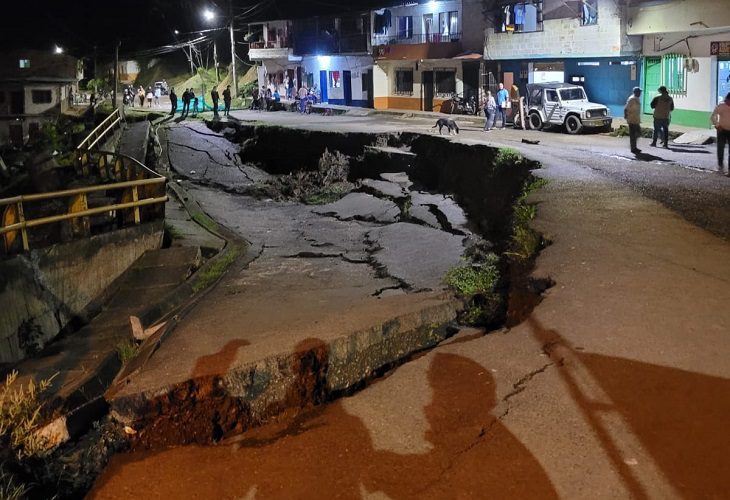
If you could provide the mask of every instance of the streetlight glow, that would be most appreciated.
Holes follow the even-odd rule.
[[[54,49],[54,53],[57,54],[63,54],[64,50],[63,48],[57,45],[55,45]]]
[[[212,21],[215,17],[215,13],[209,9],[206,9],[203,13],[203,15],[206,21]]]
[[[175,29],[174,32],[175,35],[179,35],[179,30]]]

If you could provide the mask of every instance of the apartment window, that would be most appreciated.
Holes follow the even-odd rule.
[[[445,95],[449,96],[456,93],[456,72],[452,69],[445,69],[441,70],[435,70],[434,73],[435,90],[437,95]]]
[[[52,94],[51,90],[32,90],[32,102],[35,104],[46,104],[52,102]]]
[[[404,94],[411,95],[413,92],[413,69],[396,69],[395,90],[395,94]]]
[[[495,32],[511,33],[512,32],[534,32],[543,30],[543,13],[542,9],[543,5],[543,1],[535,1],[537,2],[507,4],[500,7],[497,13],[498,22],[495,28]]]
[[[397,35],[399,39],[411,39],[413,36],[413,20],[412,16],[399,16],[398,19],[398,33]]]
[[[22,68],[30,68],[30,60],[28,59],[20,59],[19,62],[19,67]]]
[[[330,87],[333,88],[340,88],[342,83],[340,75],[340,71],[330,71]]]
[[[598,18],[597,0],[581,0],[581,25],[593,25],[597,24]]]
[[[444,12],[439,14],[439,32],[442,37],[452,37],[458,34],[458,11],[452,11],[450,12]]]

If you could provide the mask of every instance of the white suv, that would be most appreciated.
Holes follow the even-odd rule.
[[[600,128],[609,129],[613,120],[606,106],[590,102],[587,97],[583,87],[558,82],[553,83],[527,84],[527,90],[526,109],[527,123],[530,128],[540,130],[545,126],[554,125],[562,125],[569,134],[578,134],[585,128]]]

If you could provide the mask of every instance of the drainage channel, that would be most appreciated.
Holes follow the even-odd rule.
[[[454,334],[463,325],[475,325],[488,331],[521,321],[550,282],[527,279],[533,258],[545,242],[527,227],[535,212],[524,198],[536,181],[529,171],[540,166],[509,150],[462,144],[440,137],[409,133],[381,134],[312,131],[245,123],[231,124],[193,122],[171,126],[166,130],[167,158],[178,180],[189,185],[191,194],[205,198],[206,211],[215,219],[247,238],[257,254],[238,277],[225,278],[212,293],[221,308],[240,297],[274,287],[298,287],[295,271],[306,270],[316,285],[303,294],[317,294],[318,277],[327,274],[327,285],[347,291],[323,295],[341,316],[354,308],[373,311],[365,321],[326,337],[305,336],[291,347],[255,360],[240,354],[260,339],[232,339],[208,355],[193,360],[196,365],[181,377],[155,386],[131,379],[109,399],[113,418],[97,432],[84,453],[97,452],[100,443],[115,442],[105,448],[109,453],[122,446],[149,448],[192,443],[209,444],[271,421],[292,418],[312,407],[352,393]],[[281,283],[256,281],[280,268],[285,269]],[[185,322],[198,326],[206,318],[193,315],[177,327],[183,336]],[[78,483],[68,489],[74,497],[82,488]],[[120,428],[128,429],[120,444]],[[291,236],[271,236],[276,230]],[[154,379],[154,366],[146,379]],[[158,355],[164,360],[164,343]]]

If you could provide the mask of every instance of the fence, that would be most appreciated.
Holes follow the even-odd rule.
[[[77,153],[75,161],[77,170],[82,171],[86,168],[89,162],[89,153],[93,148],[97,146],[118,128],[121,129],[121,125],[123,120],[119,109],[115,109],[112,113],[97,126],[79,145],[76,149]]]
[[[0,200],[0,207],[3,211],[0,221],[0,236],[4,239],[4,253],[11,253],[19,247],[17,240],[20,235],[23,251],[29,251],[31,246],[45,246],[75,236],[89,236],[91,216],[106,214],[116,227],[132,224],[138,224],[164,216],[164,207],[153,207],[167,201],[165,188],[166,178],[149,169],[133,158],[118,153],[86,150],[80,151],[86,156],[87,164],[96,164],[101,178],[115,182],[53,192],[17,196]],[[32,242],[28,230],[71,220],[65,231],[44,233],[40,231]],[[96,193],[102,194],[94,200],[102,202],[99,206],[89,207],[90,195]],[[142,207],[152,207],[146,211]]]

